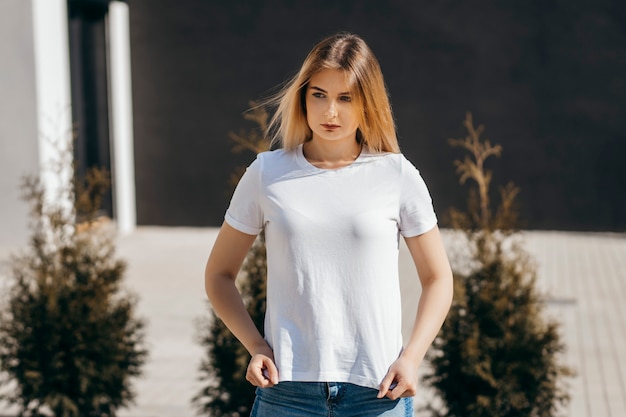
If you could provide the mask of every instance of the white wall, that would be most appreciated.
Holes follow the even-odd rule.
[[[27,240],[27,206],[19,198],[20,193],[19,186],[22,175],[37,173],[39,163],[34,51],[31,1],[21,0],[2,0],[0,15],[0,91],[0,246],[12,247],[24,244]]]

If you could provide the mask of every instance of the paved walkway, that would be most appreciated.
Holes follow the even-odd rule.
[[[549,301],[546,312],[562,322],[562,336],[568,347],[563,361],[576,369],[579,375],[570,380],[571,403],[565,413],[566,417],[626,417],[626,306],[626,234],[608,234],[549,232],[525,232],[524,237],[527,250],[532,254],[538,265],[540,287],[549,293]],[[182,417],[195,415],[189,401],[198,389],[197,370],[203,352],[195,341],[196,331],[193,320],[207,314],[202,277],[205,260],[216,235],[216,229],[140,227],[134,234],[119,239],[118,254],[129,262],[126,286],[140,296],[139,314],[148,319],[148,340],[151,354],[142,377],[134,382],[138,399],[134,406],[119,413],[120,417]],[[407,318],[412,316],[420,292],[407,250],[403,248],[400,261],[404,299],[403,309]],[[7,283],[1,278],[8,252],[0,250],[0,288]],[[9,415],[14,411],[0,405],[0,415]],[[427,394],[423,393],[415,400],[418,405],[426,402]],[[403,329],[407,332],[411,325],[408,318]],[[449,234],[445,244],[453,247]]]
[[[626,298],[626,234],[612,234],[537,232],[526,234],[527,246],[537,261],[539,268],[539,283],[553,297],[548,310],[561,321],[563,337],[568,349],[564,360],[576,369],[578,376],[571,381],[571,392],[572,400],[567,411],[568,417],[626,417],[626,309],[624,305]]]

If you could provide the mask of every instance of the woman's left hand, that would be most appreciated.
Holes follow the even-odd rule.
[[[417,371],[429,347],[439,331],[449,310],[452,299],[453,287],[453,278],[449,262],[447,258],[438,227],[436,226],[429,231],[421,235],[405,238],[407,246],[414,260],[422,288],[414,325],[410,337],[398,359],[393,362],[380,385],[378,398],[387,397],[394,400],[403,397],[408,397],[416,395],[418,378]]]
[[[397,360],[392,363],[385,377],[381,383],[377,397],[382,398],[386,396],[390,399],[395,400],[401,397],[411,397],[417,395],[417,374],[418,364],[406,357],[400,356]]]

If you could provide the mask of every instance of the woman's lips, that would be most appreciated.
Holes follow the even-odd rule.
[[[331,124],[322,124],[321,126],[326,129],[329,130],[331,130],[336,129],[340,127],[339,125]]]

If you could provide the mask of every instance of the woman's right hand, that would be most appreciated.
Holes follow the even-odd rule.
[[[246,378],[252,385],[262,388],[267,388],[278,384],[278,370],[274,362],[273,353],[269,347],[268,348],[252,355],[252,356],[247,369]]]

